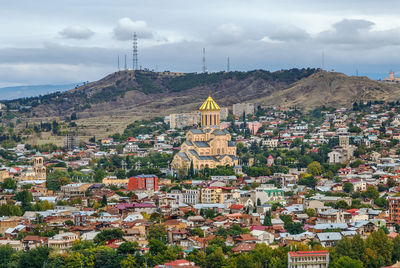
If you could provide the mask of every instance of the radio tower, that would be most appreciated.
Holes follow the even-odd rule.
[[[127,56],[125,53],[125,60],[124,69],[127,70]]]
[[[138,70],[138,58],[137,41],[137,37],[136,32],[134,32],[133,37],[133,70]]]
[[[202,72],[205,73],[207,72],[206,64],[205,53],[205,48],[203,48],[203,61],[202,59],[203,63]]]
[[[230,59],[228,56],[227,61],[227,72],[230,72]]]
[[[120,71],[120,59],[118,54],[118,71]]]

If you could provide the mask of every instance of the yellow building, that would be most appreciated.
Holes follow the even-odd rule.
[[[173,170],[186,169],[190,168],[192,162],[194,169],[214,168],[217,166],[233,166],[238,164],[238,160],[236,156],[236,147],[235,143],[231,141],[230,133],[226,130],[220,128],[220,108],[210,95],[199,109],[201,114],[200,116],[201,128],[189,130],[186,134],[186,141],[181,146],[180,152],[175,155],[172,164]]]
[[[33,160],[33,167],[28,167],[21,175],[18,179],[18,181],[37,180],[46,180],[46,168],[44,165],[44,158],[40,156],[35,156]]]

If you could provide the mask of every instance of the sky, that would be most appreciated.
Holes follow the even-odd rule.
[[[202,49],[206,48],[206,65],[209,72],[226,71],[228,56],[230,60],[230,70],[244,71],[257,69],[274,70],[309,67],[333,70],[351,75],[364,75],[374,79],[385,78],[391,69],[400,75],[400,6],[397,0],[274,0],[200,0],[141,0],[66,0],[62,1],[46,0],[1,0],[0,6],[0,87],[21,85],[60,84],[97,80],[118,69],[116,58],[120,57],[120,67],[124,68],[124,58],[126,54],[128,67],[132,69],[132,35],[135,31],[138,36],[138,60],[141,67],[157,71],[202,72]]]

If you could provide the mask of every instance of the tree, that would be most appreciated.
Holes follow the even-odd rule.
[[[347,256],[342,256],[332,262],[329,267],[336,268],[363,268],[363,264],[360,260],[356,260],[351,258]]]
[[[387,186],[390,188],[394,187],[396,185],[396,181],[392,178],[389,178],[387,181]]]
[[[119,240],[123,240],[124,232],[120,229],[116,228],[118,229],[107,229],[102,231],[98,234],[95,237],[93,241],[97,244],[103,243],[106,241],[113,239]]]
[[[384,265],[390,265],[391,263],[393,247],[393,243],[388,237],[382,229],[377,229],[379,230],[375,231],[367,238],[366,243],[367,247],[375,251],[378,256],[382,258]]]
[[[4,190],[5,189],[10,189],[15,190],[17,188],[17,184],[16,181],[11,178],[7,178],[3,180],[5,181],[1,184],[1,186]]]
[[[361,159],[357,159],[353,161],[350,165],[350,167],[354,168],[358,168],[360,165],[364,164],[364,160],[363,162]]]
[[[159,253],[163,253],[167,248],[167,246],[161,241],[157,239],[151,238],[153,239],[150,239],[148,244],[149,246],[149,250],[152,255],[157,255]]]
[[[311,208],[307,208],[305,212],[309,217],[315,217],[316,214],[315,209]]]
[[[14,196],[16,200],[20,201],[22,203],[22,207],[24,210],[28,209],[31,205],[32,200],[33,202],[33,197],[31,193],[27,190],[25,190],[20,192],[19,192]]]
[[[166,242],[166,236],[167,234],[165,225],[161,224],[154,224],[150,226],[148,232],[148,239],[157,239],[163,242]]]
[[[400,237],[399,235],[393,240],[393,244],[392,259],[392,263],[396,263],[396,262],[400,261]]]
[[[202,238],[204,237],[204,232],[201,228],[197,227],[192,229],[191,228],[190,232],[192,236],[198,236]]]
[[[126,173],[124,169],[117,169],[115,173],[115,174],[118,180],[119,179],[125,179],[126,177]]]
[[[269,212],[266,212],[266,214],[264,218],[264,222],[263,225],[266,226],[272,226],[271,215],[271,211],[267,211]]]
[[[314,161],[308,165],[307,168],[307,173],[312,174],[314,176],[318,176],[322,174],[323,172],[323,171],[322,167],[320,163],[316,161]]]
[[[352,183],[348,182],[347,182],[343,184],[343,191],[347,193],[351,193],[354,189],[354,185]]]
[[[54,170],[54,171],[46,175],[46,185],[47,189],[51,190],[56,191],[60,190],[60,187],[69,183],[70,183],[69,175],[66,171],[58,170]]]
[[[116,251],[108,247],[103,246],[99,246],[99,247],[94,248],[94,268],[111,267],[118,267],[119,262],[118,257]]]
[[[344,209],[348,208],[348,206],[347,202],[343,200],[339,200],[336,204],[336,208]]]
[[[107,206],[107,196],[105,195],[102,196],[101,205],[102,207]]]
[[[137,263],[135,258],[130,254],[128,254],[128,256],[122,260],[121,260],[120,264],[121,268],[133,268],[137,267]]]
[[[362,196],[370,199],[377,199],[379,197],[379,193],[377,189],[373,186],[368,186],[366,191],[362,193]]]
[[[68,226],[73,226],[74,224],[75,223],[71,220],[68,220],[63,223]]]
[[[12,258],[12,255],[16,253],[16,252],[11,246],[7,245],[8,246],[0,246],[0,267],[3,268],[9,267],[8,265],[10,262]]]
[[[364,240],[358,234],[351,238],[345,237],[339,241],[336,247],[336,253],[340,256],[347,256],[353,259],[359,260],[363,261],[364,259],[365,249],[366,249]]]
[[[102,181],[105,177],[106,176],[106,172],[101,168],[97,168],[99,169],[96,169],[94,176],[95,183],[96,182],[102,182]]]
[[[217,247],[215,251],[214,251],[206,257],[206,263],[205,267],[210,268],[219,268],[225,265],[225,256],[221,248],[219,247]]]
[[[77,116],[76,112],[73,112],[70,117],[71,122],[72,121],[77,120]]]
[[[136,242],[124,242],[118,247],[117,252],[117,253],[125,256],[129,254],[130,254],[134,255],[139,247],[138,243]]]
[[[194,250],[188,254],[186,258],[189,261],[193,262],[197,265],[201,267],[206,267],[206,253],[202,250]]]
[[[37,248],[29,250],[22,255],[21,256],[19,264],[19,267],[26,267],[39,268],[43,267],[44,264],[47,259],[51,251],[51,248],[43,247],[37,247]]]

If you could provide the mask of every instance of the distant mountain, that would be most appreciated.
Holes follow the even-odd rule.
[[[141,117],[162,116],[169,113],[190,111],[197,108],[210,92],[221,106],[231,105],[238,102],[253,100],[273,94],[273,92],[285,89],[304,78],[316,73],[317,69],[293,69],[273,72],[258,70],[243,72],[193,73],[180,73],[164,72],[160,73],[147,71],[122,71],[113,73],[98,81],[86,84],[66,92],[46,95],[39,98],[19,99],[7,102],[11,109],[20,106],[32,106],[31,115],[35,117],[60,117],[67,116],[76,111],[79,118],[91,118],[99,116],[110,116]]]
[[[213,97],[221,107],[226,107],[239,102],[256,102],[262,105],[290,107],[296,106],[300,108],[311,109],[322,105],[336,107],[349,107],[356,101],[382,100],[387,101],[400,100],[400,85],[375,81],[365,77],[347,76],[341,73],[323,71],[318,69],[291,69],[273,72],[258,70],[244,72],[194,73],[176,73],[166,72],[160,73],[145,71],[122,71],[113,73],[98,81],[89,83],[65,92],[51,94],[39,97],[13,100],[6,102],[10,108],[17,108],[21,106],[32,106],[28,116],[44,118],[61,117],[68,117],[75,112],[80,119],[93,119],[97,125],[109,118],[111,123],[120,122],[131,122],[135,119],[163,116],[171,113],[188,112],[197,109],[211,91]],[[107,118],[101,121],[96,118]]]
[[[0,88],[0,100],[10,100],[14,99],[30,97],[34,97],[51,93],[59,91],[63,92],[84,84],[81,82],[80,83],[76,83],[57,85],[36,85],[20,86],[6,87]]]

